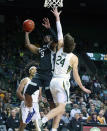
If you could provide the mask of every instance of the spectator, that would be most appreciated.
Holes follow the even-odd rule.
[[[88,118],[88,123],[95,124],[99,124],[100,123],[98,119],[97,118],[97,113],[95,112],[91,114],[90,118]]]
[[[0,99],[0,111],[1,113],[4,109],[4,106],[3,99]]]
[[[107,110],[106,110],[104,115],[106,123],[107,125]]]
[[[87,83],[86,84],[90,81],[90,76],[85,72],[82,76],[82,81],[85,83],[83,84]]]
[[[79,115],[79,121],[85,123],[86,121],[86,120],[81,112]]]
[[[78,114],[81,113],[80,109],[79,109],[77,104],[75,104],[74,103],[73,108],[70,113],[70,120],[72,120],[72,119],[75,115],[77,112]]]
[[[61,120],[63,120],[64,126],[66,126],[67,127],[70,122],[69,117],[70,119],[70,114],[67,112],[65,112],[62,117]]]
[[[105,91],[102,98],[102,99],[105,104],[107,104],[107,93]]]
[[[95,105],[93,104],[91,104],[89,109],[88,110],[89,115],[95,112],[97,113],[98,112],[95,108]]]
[[[78,88],[78,84],[76,83],[74,79],[73,78],[70,82],[71,85],[70,90],[72,92],[73,92]]]
[[[71,129],[70,127],[70,131],[80,131],[81,129],[81,123],[79,119],[80,117],[78,113],[75,113],[74,118],[71,120],[70,125]]]
[[[99,120],[100,124],[106,124],[106,123],[104,115],[104,110],[100,110],[99,114],[97,118]]]
[[[104,109],[107,110],[107,100],[105,100],[104,103]]]
[[[4,112],[0,112],[0,125],[6,125],[6,117]]]
[[[99,94],[100,94],[101,88],[101,86],[99,82],[97,81],[99,80],[95,80],[93,84],[93,91],[96,95]]]
[[[83,119],[86,120],[88,120],[86,119],[90,116],[89,115],[87,111],[87,109],[88,108],[84,107],[81,109],[81,113],[83,114]]]
[[[42,119],[45,115],[44,112],[41,111],[40,114],[40,115]]]
[[[7,118],[10,117],[11,113],[11,108],[7,107],[5,113],[5,114]]]
[[[93,103],[95,106],[97,110],[99,110],[102,104],[103,103],[99,100],[97,95],[95,95],[94,98]]]
[[[83,97],[80,97],[78,103],[79,107],[82,108],[80,107],[85,106],[86,108],[86,103],[84,102]]]
[[[11,114],[9,118],[8,118],[6,123],[8,131],[9,131],[9,129],[15,130],[15,129],[19,128],[19,118],[16,117],[16,111],[13,109],[11,112]]]

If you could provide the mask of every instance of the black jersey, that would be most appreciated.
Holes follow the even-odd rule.
[[[26,91],[27,94],[32,95],[35,91],[36,89],[37,91],[38,87],[44,87],[46,96],[47,98],[47,100],[53,101],[51,93],[49,88],[50,82],[52,78],[52,72],[54,68],[55,58],[55,52],[52,51],[49,47],[49,45],[44,45],[43,48],[40,48],[39,51],[40,64],[39,65],[37,68],[37,72],[35,76],[31,81],[32,82],[37,84],[37,86],[33,86],[36,84],[32,85],[33,84],[29,83]],[[51,37],[52,35],[53,42],[57,43],[58,41],[57,37],[53,30],[51,29],[49,29],[50,33]]]
[[[38,69],[38,73],[48,73],[53,71],[54,67],[54,65],[55,53],[51,50],[50,49],[48,45],[44,45],[43,48],[40,48],[39,51],[40,63]]]

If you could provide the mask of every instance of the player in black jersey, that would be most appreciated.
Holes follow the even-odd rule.
[[[45,89],[45,93],[48,101],[50,104],[50,106],[52,106],[51,102],[53,101],[49,87],[50,82],[52,78],[52,74],[54,63],[54,58],[56,50],[56,45],[58,44],[56,44],[58,40],[57,41],[57,36],[53,30],[51,28],[50,23],[48,18],[44,18],[43,21],[44,23],[42,24],[48,31],[49,29],[50,35],[46,35],[44,38],[44,43],[43,48],[39,48],[35,46],[36,45],[30,43],[29,37],[29,33],[27,31],[25,34],[25,40],[27,48],[33,53],[39,55],[40,59],[40,63],[38,68],[37,71],[38,73],[36,75],[29,84],[27,88],[25,96],[26,96],[25,98],[27,106],[30,107],[32,106],[32,100],[31,96],[38,86],[41,87],[43,87]]]

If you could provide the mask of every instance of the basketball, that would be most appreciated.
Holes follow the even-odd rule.
[[[34,30],[35,26],[35,24],[33,20],[27,19],[29,20],[25,20],[23,23],[23,30],[26,32],[30,32]]]

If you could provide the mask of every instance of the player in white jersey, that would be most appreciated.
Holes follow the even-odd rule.
[[[24,129],[28,123],[32,120],[33,123],[34,121],[35,125],[37,131],[41,131],[39,127],[38,122],[40,118],[39,109],[38,101],[39,93],[39,89],[38,89],[32,94],[33,106],[33,111],[34,113],[31,119],[28,119],[29,110],[31,110],[26,106],[25,97],[24,95],[28,85],[31,81],[32,77],[35,75],[36,71],[36,67],[35,66],[31,66],[33,67],[30,67],[29,72],[29,77],[27,77],[21,80],[20,84],[19,85],[17,90],[17,94],[19,98],[21,101],[21,108],[20,106],[21,110],[21,120],[20,124],[19,131],[24,131]],[[23,95],[22,93],[23,90]]]
[[[52,13],[53,13],[56,18],[56,22],[58,37],[58,51],[56,55],[56,59],[55,64],[54,74],[50,84],[50,88],[54,101],[56,104],[56,108],[55,108],[49,112],[46,116],[42,118],[42,128],[44,124],[45,123],[49,120],[53,118],[53,120],[52,131],[57,131],[57,127],[58,129],[60,119],[65,110],[66,103],[69,96],[69,89],[70,85],[69,81],[71,68],[73,71],[73,76],[75,80],[79,86],[83,91],[87,93],[91,93],[91,91],[87,89],[82,85],[78,72],[78,60],[77,56],[72,53],[75,47],[75,43],[73,37],[69,34],[65,35],[64,39],[63,40],[62,28],[60,22],[60,18],[59,16],[61,12],[58,12],[57,9],[53,9]]]

